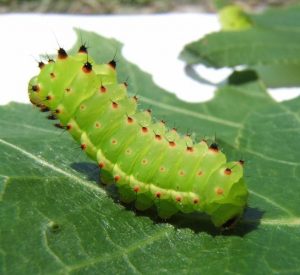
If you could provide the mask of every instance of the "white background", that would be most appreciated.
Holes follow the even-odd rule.
[[[152,74],[155,82],[160,86],[171,92],[176,93],[179,98],[188,101],[201,101],[208,100],[213,96],[214,86],[201,84],[189,78],[184,72],[185,62],[178,60],[178,56],[184,45],[199,38],[207,33],[219,30],[219,24],[216,16],[208,14],[179,14],[112,16],[88,16],[12,14],[8,15],[0,15],[0,49],[1,55],[0,78],[1,83],[0,100],[0,105],[13,101],[28,103],[27,92],[27,84],[29,79],[39,72],[35,60],[39,60],[39,54],[54,53],[59,48],[58,44],[67,49],[72,47],[76,40],[74,27],[96,32],[104,36],[116,38],[124,44],[122,52],[127,59],[136,64],[142,69]],[[230,74],[230,69],[213,70],[198,65],[198,71],[209,80],[216,83],[226,78]],[[276,100],[290,99],[300,94],[300,88],[269,91]],[[98,45],[90,45],[95,47]]]

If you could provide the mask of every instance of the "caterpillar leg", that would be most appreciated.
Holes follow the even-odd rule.
[[[155,203],[156,204],[157,210],[159,217],[163,219],[167,219],[178,212],[178,208],[176,207],[172,201],[164,199],[157,199]]]

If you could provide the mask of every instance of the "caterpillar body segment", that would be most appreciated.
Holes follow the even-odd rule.
[[[43,65],[39,74],[30,80],[28,89],[30,101],[42,110],[49,109],[51,113],[50,117],[59,119],[59,127],[67,129],[76,141],[80,143],[81,147],[100,167],[102,180],[106,183],[115,183],[118,188],[121,200],[127,203],[134,202],[137,209],[144,210],[155,205],[159,215],[163,218],[168,218],[179,211],[186,213],[197,211],[204,212],[211,216],[212,222],[218,227],[224,225],[228,226],[243,214],[248,195],[248,191],[243,179],[243,161],[227,162],[225,156],[215,143],[209,145],[204,140],[195,144],[189,135],[182,136],[174,129],[167,129],[163,121],[154,122],[150,110],[137,111],[137,97],[128,97],[127,92],[127,83],[117,83],[117,75],[114,63],[98,65],[87,55],[87,51],[80,50],[75,56],[69,56],[60,48],[57,59]]]

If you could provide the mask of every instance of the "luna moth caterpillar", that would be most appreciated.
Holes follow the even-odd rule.
[[[163,218],[168,218],[178,212],[188,213],[198,211],[207,213],[216,227],[229,227],[237,221],[243,213],[246,205],[248,193],[243,176],[243,160],[227,162],[224,154],[215,142],[209,145],[205,140],[194,142],[190,135],[180,135],[176,129],[168,129],[163,121],[154,121],[150,110],[137,111],[137,96],[130,97],[127,93],[127,83],[118,83],[117,79],[116,64],[113,60],[107,64],[96,64],[87,53],[87,49],[83,44],[75,55],[68,55],[64,49],[60,48],[56,60],[50,60],[47,64],[39,62],[40,73],[32,78],[29,83],[28,89],[30,101],[43,111],[50,111],[49,119],[55,119],[59,120],[56,126],[67,130],[80,145],[87,155],[98,163],[102,180],[106,184],[112,183],[116,184],[121,201],[128,203],[134,202],[137,210],[145,210],[155,205],[159,216]]]

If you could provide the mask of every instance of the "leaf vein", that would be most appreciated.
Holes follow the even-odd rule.
[[[79,264],[71,266],[70,269],[72,271],[78,270],[86,267],[87,266],[93,265],[97,264],[101,262],[107,262],[119,257],[123,257],[123,255],[127,255],[141,248],[151,244],[159,240],[164,236],[166,235],[169,230],[170,229],[164,229],[155,234],[149,238],[141,240],[141,241],[134,243],[120,251],[103,256],[102,254],[101,256],[91,259],[90,259]]]
[[[200,113],[189,110],[183,109],[185,108],[180,108],[173,106],[160,102],[155,101],[151,99],[144,97],[141,96],[141,101],[145,102],[157,107],[177,113],[180,113],[189,116],[194,117],[198,119],[210,121],[223,125],[235,128],[239,128],[243,127],[243,125],[232,121],[226,120],[209,115],[200,114]]]
[[[2,139],[0,139],[0,143],[1,143],[9,147],[14,149],[19,152],[38,163],[43,166],[45,166],[52,170],[69,178],[90,189],[98,192],[99,193],[105,194],[105,191],[104,191],[95,185],[88,182],[68,172],[61,169],[62,168],[57,167],[54,165],[39,157],[37,157],[31,153],[17,146]]]

